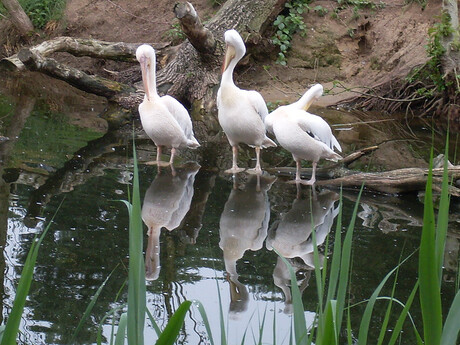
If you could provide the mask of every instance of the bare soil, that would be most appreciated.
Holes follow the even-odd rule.
[[[332,81],[339,80],[346,86],[361,87],[361,91],[392,79],[404,77],[412,68],[425,62],[427,57],[424,47],[427,41],[427,29],[432,26],[440,12],[441,1],[429,1],[424,11],[416,0],[408,4],[401,0],[374,1],[374,8],[363,8],[356,11],[351,6],[337,11],[338,2],[333,0],[317,0],[310,4],[311,10],[303,16],[308,29],[305,36],[296,33],[293,42],[293,48],[289,55],[287,68],[275,63],[276,47],[271,55],[262,60],[250,60],[238,70],[237,82],[242,86],[259,90],[268,102],[294,101],[311,83],[320,82],[332,89]],[[68,0],[63,20],[57,25],[49,25],[46,31],[47,36],[67,35],[76,37],[93,38],[110,41],[141,42],[170,42],[178,39],[173,27],[177,23],[173,11],[174,2],[166,0],[137,0]],[[127,68],[126,64],[116,63],[66,56],[67,61],[88,72],[106,75]],[[12,53],[18,46],[14,39],[14,31],[6,27],[4,19],[0,26],[0,41],[2,54]],[[193,0],[193,5],[204,22],[219,10],[212,0]],[[321,99],[322,105],[332,104],[355,95],[336,88],[332,94]],[[36,37],[40,41],[46,37]]]

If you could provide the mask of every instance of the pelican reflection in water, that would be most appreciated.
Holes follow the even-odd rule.
[[[290,209],[280,220],[274,222],[269,230],[266,245],[268,249],[276,249],[280,255],[290,260],[297,274],[303,276],[298,283],[301,293],[308,285],[308,281],[310,277],[310,271],[314,269],[314,265],[312,232],[314,229],[316,236],[316,241],[318,246],[323,243],[331,229],[333,222],[339,211],[339,207],[334,208],[334,203],[339,197],[337,193],[328,190],[324,190],[317,194],[314,190],[305,198],[301,198],[299,192]],[[291,284],[289,270],[279,257],[273,273],[274,282],[283,292],[285,296],[285,313],[292,313],[292,303],[290,286]],[[320,257],[321,265],[322,266],[323,257]]]
[[[276,178],[272,176],[260,175],[251,175],[244,187],[238,188],[235,182],[232,190],[224,207],[220,220],[220,240],[219,245],[223,252],[224,260],[230,286],[230,294],[231,300],[229,312],[231,318],[237,319],[241,312],[246,310],[249,296],[246,287],[238,281],[238,275],[236,267],[237,261],[242,258],[246,250],[256,251],[262,249],[267,233],[270,216],[270,207],[267,193]]]
[[[201,167],[196,163],[187,163],[182,167],[177,168],[174,174],[168,170],[162,170],[158,173],[145,194],[142,210],[142,218],[148,229],[148,243],[145,262],[146,272],[146,279],[151,280],[157,280],[160,270],[160,239],[161,229],[165,228],[171,231],[180,226],[182,221],[190,208],[194,190],[193,186],[196,174]]]

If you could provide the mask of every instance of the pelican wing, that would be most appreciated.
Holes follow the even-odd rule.
[[[251,105],[260,116],[262,118],[263,122],[268,114],[268,109],[264,100],[261,94],[256,91],[252,90],[251,91],[247,91],[247,97]]]
[[[333,150],[335,146],[335,148],[341,152],[341,147],[334,135],[333,135],[330,127],[325,120],[319,116],[302,111],[292,113],[296,121],[301,129],[308,133],[313,137],[318,140],[324,143]]]
[[[191,120],[190,116],[188,112],[182,104],[174,98],[168,95],[164,95],[166,96],[161,97],[162,102],[177,122],[182,130],[183,130],[186,138],[190,139],[194,138],[193,129]]]

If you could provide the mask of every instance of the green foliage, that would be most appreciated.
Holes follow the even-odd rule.
[[[314,12],[318,14],[320,17],[324,17],[328,12],[328,10],[322,6],[320,5],[318,5],[313,8]]]
[[[178,44],[184,40],[185,40],[186,36],[182,30],[182,29],[179,22],[177,21],[172,24],[171,25],[171,29],[165,32],[164,37],[169,40],[172,41],[172,44]]]
[[[443,12],[440,17],[440,21],[428,30],[429,41],[425,48],[430,59],[424,67],[415,70],[408,78],[408,82],[421,81],[426,81],[427,83],[434,84],[434,89],[428,89],[424,87],[418,89],[416,93],[429,97],[434,96],[435,92],[441,92],[445,90],[447,86],[449,86],[444,77],[442,69],[441,61],[446,51],[442,43],[443,38],[447,37],[453,33],[450,16],[447,12]]]
[[[277,63],[282,65],[286,65],[287,61],[286,55],[291,46],[291,42],[294,34],[298,32],[303,36],[306,34],[306,27],[302,15],[305,11],[309,9],[308,0],[291,0],[285,4],[285,12],[288,14],[279,14],[273,24],[276,29],[275,35],[272,38],[272,43],[279,47],[280,51],[278,54]]]
[[[22,0],[20,2],[24,9],[27,14],[31,20],[35,28],[40,29],[44,28],[50,20],[59,20],[65,7],[66,1],[64,0]]]
[[[405,0],[405,2],[406,4],[415,3],[415,2],[419,4],[423,8],[421,9],[425,9],[427,4],[427,0]]]

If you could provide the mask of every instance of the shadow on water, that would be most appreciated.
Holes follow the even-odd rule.
[[[38,90],[31,79],[10,78],[0,89],[0,136],[10,138],[0,144],[0,244],[4,250],[4,260],[0,260],[2,309],[2,319],[10,311],[20,270],[33,237],[50,219],[63,197],[66,199],[52,226],[53,232],[43,241],[20,340],[24,344],[66,344],[93,294],[117,264],[127,265],[128,247],[128,218],[124,207],[116,200],[127,199],[132,176],[132,129],[110,130],[99,116],[107,105],[94,99],[85,102],[85,96],[60,86],[50,86],[49,90]],[[266,311],[268,321],[276,315],[280,343],[287,338],[292,309],[289,278],[286,267],[272,249],[289,259],[296,272],[298,284],[302,292],[308,322],[313,322],[316,305],[316,283],[312,277],[312,229],[323,254],[327,236],[334,238],[339,190],[298,188],[267,174],[259,177],[243,173],[234,177],[218,173],[230,165],[231,151],[226,142],[221,145],[203,143],[203,148],[197,152],[182,151],[173,175],[170,169],[143,164],[155,158],[154,146],[136,124],[134,132],[139,160],[141,194],[143,198],[142,216],[146,226],[147,305],[162,327],[184,299],[197,299],[203,302],[208,315],[219,315],[218,289],[222,297],[222,306],[228,322],[230,342],[239,343],[247,326],[258,329],[260,316]],[[379,194],[368,190],[361,200],[354,240],[354,259],[350,296],[352,304],[368,298],[384,275],[396,265],[401,255],[405,256],[418,248],[423,205],[415,193],[398,196]],[[388,148],[355,164],[355,168],[376,170],[403,159],[407,164],[426,161],[426,153],[431,145],[431,130],[419,127],[411,132],[406,128],[406,119],[373,124],[363,115],[365,122],[344,111],[316,110],[340,129],[338,138],[349,153],[358,147],[379,143]],[[113,301],[127,276],[125,269],[118,269],[101,294],[92,316],[79,338],[80,344],[94,344],[97,325],[108,310],[126,302],[126,292]],[[446,248],[443,298],[446,303],[452,298],[458,261],[460,230],[460,219],[454,202]],[[206,335],[199,316],[191,312],[178,343],[206,343]],[[417,262],[410,259],[401,269],[397,297],[404,301],[416,278]],[[292,164],[292,158],[283,151],[270,149],[263,152],[264,167]],[[345,228],[357,195],[356,190],[343,190],[343,218]],[[241,159],[248,166],[253,166],[252,150],[242,149]],[[363,310],[358,306],[351,311],[352,324],[356,326]],[[217,317],[211,319],[215,337],[219,334]],[[266,322],[266,341],[271,341],[271,322]],[[103,333],[106,341],[110,331],[108,322]],[[378,320],[385,312],[383,308],[375,313]],[[444,138],[437,136],[434,141],[441,142]]]

